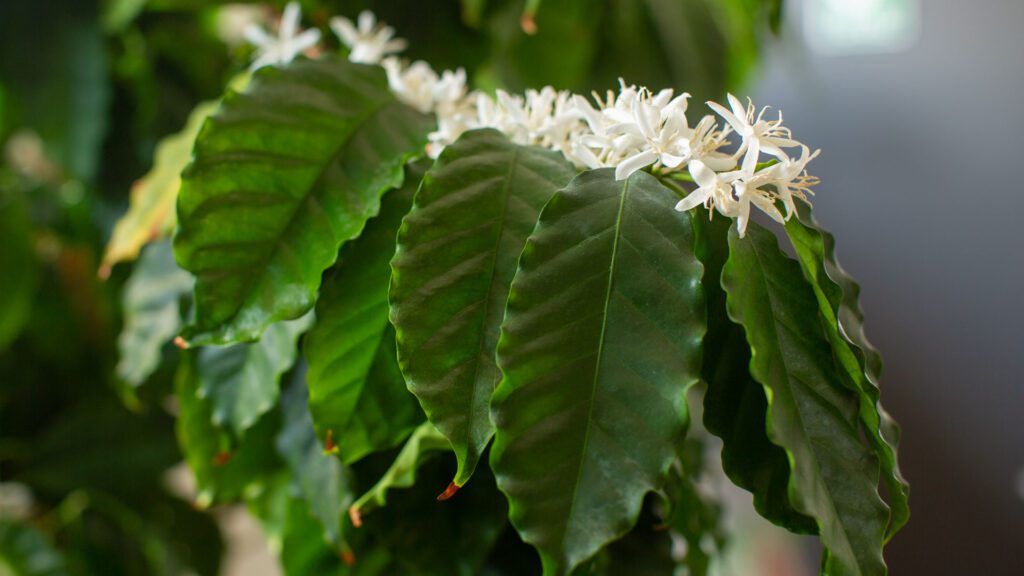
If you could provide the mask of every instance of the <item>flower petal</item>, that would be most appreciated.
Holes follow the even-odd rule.
[[[652,164],[658,160],[658,155],[652,151],[647,150],[636,154],[627,158],[617,165],[615,173],[616,180],[624,180],[637,171]]]
[[[675,206],[675,210],[682,212],[687,211],[697,206],[705,203],[708,199],[710,195],[710,188],[698,188],[679,201]]]

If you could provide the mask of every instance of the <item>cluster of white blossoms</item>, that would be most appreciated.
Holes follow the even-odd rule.
[[[350,61],[383,66],[391,89],[398,99],[422,112],[436,115],[438,128],[429,135],[428,153],[433,158],[468,129],[496,128],[518,144],[540,146],[559,151],[579,168],[615,167],[615,178],[622,180],[645,167],[664,178],[693,181],[697,187],[676,204],[676,210],[686,211],[700,205],[736,220],[739,235],[744,236],[752,205],[782,224],[795,213],[795,199],[806,201],[818,179],[807,174],[806,165],[819,154],[797,141],[782,124],[781,112],[776,119],[765,118],[766,108],[758,112],[750,101],[745,105],[730,93],[728,108],[714,102],[706,103],[723,122],[708,113],[692,126],[687,117],[689,95],[668,89],[655,92],[620,81],[620,91],[587,97],[546,87],[517,96],[498,89],[494,96],[468,89],[465,70],[437,72],[424,61],[408,63],[394,56],[406,48],[406,41],[395,38],[393,28],[378,23],[372,12],[364,11],[355,23],[343,17],[331,18],[330,27],[349,50]],[[278,38],[272,38],[263,31],[247,35],[258,48],[258,57],[253,67],[287,62],[319,41],[307,32],[297,35],[298,5],[292,2],[285,9]],[[729,137],[734,134],[741,140],[735,148]],[[784,213],[776,206],[781,202]]]

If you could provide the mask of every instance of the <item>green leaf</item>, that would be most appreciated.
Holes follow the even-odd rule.
[[[265,67],[258,71],[243,91],[226,93],[219,110],[206,121],[195,144],[194,160],[184,173],[178,204],[179,228],[173,245],[180,265],[196,276],[196,321],[183,334],[191,344],[226,343],[253,340],[273,321],[297,318],[313,307],[323,271],[335,262],[341,244],[359,235],[366,221],[378,213],[381,194],[401,184],[405,161],[421,153],[434,120],[395,101],[382,69],[328,57],[317,61],[299,60],[285,67]]]
[[[826,335],[833,350],[839,372],[848,380],[847,386],[858,393],[860,419],[879,458],[882,468],[882,479],[890,498],[891,516],[886,535],[886,542],[907,523],[909,517],[908,495],[909,486],[898,468],[897,451],[900,432],[897,424],[880,405],[880,392],[877,382],[881,368],[881,357],[866,339],[863,329],[863,317],[858,300],[860,287],[839,265],[834,256],[834,238],[816,223],[810,209],[801,203],[798,207],[798,218],[791,218],[785,227],[806,278],[814,290]]]
[[[280,415],[276,412],[269,412],[238,441],[212,424],[213,407],[211,402],[199,395],[199,377],[196,366],[196,353],[189,352],[184,355],[176,379],[176,395],[179,407],[177,426],[178,441],[186,460],[195,476],[198,487],[197,506],[206,508],[215,503],[239,501],[248,489],[261,486],[267,474],[279,466],[279,460],[274,450],[273,439],[279,427]]]
[[[341,567],[340,551],[330,545],[324,538],[322,525],[313,515],[308,504],[295,488],[288,473],[282,473],[273,479],[263,491],[247,500],[247,508],[262,524],[271,548],[279,558],[285,576],[298,576],[340,574],[349,574]]]
[[[344,463],[351,464],[368,454],[393,447],[403,440],[424,417],[414,396],[409,393],[397,363],[394,330],[389,321],[388,288],[391,275],[390,260],[395,251],[396,235],[402,219],[412,204],[412,199],[425,169],[409,166],[404,187],[385,194],[382,201],[380,215],[369,221],[361,236],[344,247],[333,272],[324,282],[316,310],[317,322],[304,340],[304,354],[308,364],[309,407],[318,436],[323,439],[330,437]]]
[[[7,576],[63,576],[71,574],[62,555],[47,538],[44,534],[31,525],[0,518],[0,575]]]
[[[497,427],[490,463],[510,503],[510,519],[524,540],[539,549],[545,574],[566,574],[611,541],[625,534],[636,522],[645,494],[662,485],[687,422],[685,392],[699,378],[701,340],[705,330],[705,312],[700,280],[703,268],[693,253],[694,237],[689,218],[672,210],[678,197],[648,174],[640,171],[625,181],[616,181],[611,168],[583,173],[549,201],[523,252],[511,290],[497,355],[504,377],[494,395],[492,416]]]
[[[38,269],[34,249],[32,224],[26,200],[20,192],[0,190],[0,255],[0,337],[0,351],[17,337],[31,316],[37,281]]]
[[[389,491],[400,488],[409,488],[415,484],[418,470],[424,461],[438,451],[450,451],[450,445],[446,437],[428,422],[424,422],[412,434],[392,464],[381,478],[374,486],[355,501],[349,509],[349,513],[355,522],[368,512],[386,505]]]
[[[131,187],[129,210],[117,221],[105,250],[101,266],[101,276],[109,275],[110,269],[116,263],[135,259],[144,245],[154,240],[168,236],[176,224],[175,203],[181,183],[181,173],[192,158],[192,146],[205,120],[216,108],[216,103],[206,102],[198,104],[191,114],[185,127],[179,132],[166,137],[157,145],[151,170]]]
[[[354,498],[354,491],[352,473],[336,459],[325,452],[324,447],[316,437],[308,407],[308,393],[301,369],[288,387],[282,400],[283,427],[276,441],[277,451],[289,466],[297,490],[321,525],[323,536],[341,550],[351,550],[342,537],[341,530],[342,515]]]
[[[725,472],[732,482],[753,494],[754,506],[759,514],[774,523],[796,533],[817,534],[817,525],[814,520],[794,510],[788,496],[790,465],[784,450],[770,441],[767,431],[768,402],[763,387],[750,374],[750,350],[742,327],[730,321],[726,309],[726,295],[721,285],[721,272],[728,256],[728,232],[732,221],[726,217],[710,218],[705,209],[691,211],[691,219],[697,236],[698,254],[704,266],[703,284],[708,308],[708,330],[704,340],[703,378],[707,385],[703,406],[703,422],[708,431],[722,439],[721,461]]]
[[[494,358],[502,315],[518,257],[544,203],[576,173],[560,154],[539,148],[515,145],[494,129],[465,133],[457,142],[447,147],[433,168],[425,176],[412,209],[400,228],[391,284],[391,320],[397,330],[398,356],[410,390],[417,396],[429,420],[450,440],[459,462],[454,482],[459,487],[469,479],[494,431],[489,416],[490,397],[501,376]]]
[[[834,363],[829,343],[823,332],[814,291],[804,278],[798,264],[781,253],[773,234],[751,222],[745,239],[740,239],[732,227],[729,238],[730,255],[723,271],[722,284],[726,291],[729,317],[744,327],[752,352],[751,373],[765,388],[769,398],[768,432],[772,442],[787,450],[792,467],[788,493],[795,509],[817,520],[826,557],[823,567],[830,576],[886,574],[881,551],[889,511],[878,495],[879,467],[877,458],[861,441],[857,419],[858,401],[844,385]]]
[[[199,383],[199,395],[210,403],[212,424],[218,428],[230,430],[239,438],[264,415],[276,405],[280,395],[280,378],[294,365],[297,355],[296,342],[312,323],[312,313],[297,320],[280,322],[271,325],[257,342],[230,346],[209,346],[201,348],[198,353],[197,368]]]
[[[161,349],[176,335],[181,323],[180,299],[192,290],[193,280],[191,276],[177,267],[169,242],[162,242],[149,246],[143,253],[125,287],[123,298],[124,326],[118,338],[119,359],[116,369],[117,376],[132,387],[140,387],[158,367],[161,359]]]

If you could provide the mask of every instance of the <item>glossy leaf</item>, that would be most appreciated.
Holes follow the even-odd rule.
[[[241,92],[228,91],[219,109],[205,123],[195,144],[195,158],[185,172],[178,202],[179,227],[174,244],[178,262],[198,278],[195,291],[196,321],[183,333],[191,344],[226,343],[253,340],[273,321],[297,318],[313,307],[323,271],[334,263],[342,243],[359,235],[366,221],[378,213],[381,194],[401,184],[406,160],[421,153],[434,120],[397,102],[389,90],[382,68],[355,64],[330,57],[315,61],[300,60],[284,67],[263,67]]]
[[[184,355],[176,379],[176,397],[178,401],[179,413],[176,427],[179,443],[184,453],[184,457],[196,478],[198,493],[196,504],[203,509],[213,504],[238,501],[250,487],[261,487],[267,476],[281,463],[274,450],[273,440],[280,423],[280,416],[275,412],[268,413],[240,439],[234,439],[225,431],[214,426],[212,422],[213,407],[211,402],[199,395],[199,379],[194,352]]]
[[[350,471],[337,460],[324,451],[324,446],[316,437],[308,407],[308,394],[301,368],[288,387],[282,401],[283,427],[276,441],[276,448],[291,470],[293,482],[302,498],[308,503],[311,511],[322,526],[323,536],[340,551],[351,550],[341,535],[341,525],[343,514],[354,498],[353,478]]]
[[[422,463],[436,452],[450,450],[450,445],[446,437],[428,422],[424,422],[413,433],[386,472],[374,486],[355,501],[349,509],[349,513],[355,523],[360,523],[363,515],[375,509],[386,505],[388,493],[395,489],[412,487],[416,483],[417,472]]]
[[[510,519],[524,540],[539,549],[545,574],[566,574],[606,544],[628,532],[636,520],[646,493],[662,485],[687,422],[685,392],[699,378],[701,340],[705,331],[705,310],[700,282],[702,267],[693,253],[694,235],[688,218],[672,209],[678,198],[649,174],[640,171],[625,181],[616,181],[611,168],[582,173],[548,203],[524,250],[511,289],[497,357],[505,377],[494,394],[492,413],[497,429],[490,460],[500,486],[510,501]]]
[[[198,349],[197,372],[199,380],[198,394],[210,403],[212,423],[216,427],[231,431],[239,438],[264,415],[276,405],[280,395],[280,378],[294,365],[297,355],[296,344],[298,339],[313,322],[312,313],[297,320],[281,322],[271,325],[257,342],[230,346],[209,346]]]
[[[395,251],[396,235],[402,219],[411,206],[414,193],[424,172],[422,168],[409,168],[403,188],[386,193],[382,201],[380,215],[369,221],[361,236],[344,247],[334,270],[324,282],[316,310],[317,322],[304,340],[304,354],[308,364],[309,407],[318,436],[326,442],[329,435],[343,463],[350,464],[370,453],[390,448],[402,441],[424,418],[414,396],[409,393],[397,362],[394,330],[389,321],[388,288],[391,275],[390,260]]]
[[[834,363],[831,349],[818,319],[818,307],[813,289],[805,280],[798,264],[781,253],[773,234],[751,222],[743,240],[731,228],[729,238],[730,255],[722,275],[730,318],[743,326],[752,351],[751,374],[764,385],[769,398],[768,432],[772,442],[786,449],[793,468],[788,491],[794,508],[818,521],[826,559],[823,565],[830,576],[886,574],[881,552],[889,512],[877,492],[879,465],[876,456],[862,444],[857,418],[858,400],[844,385]]]
[[[763,387],[750,374],[750,349],[742,327],[730,321],[726,309],[726,295],[721,285],[721,272],[728,256],[728,233],[732,220],[720,216],[709,219],[707,211],[700,209],[690,212],[698,240],[698,254],[704,266],[703,286],[705,291],[708,311],[708,330],[704,340],[703,378],[707,385],[703,406],[703,422],[708,431],[722,439],[721,459],[723,470],[734,484],[753,493],[754,507],[761,516],[796,533],[818,533],[815,520],[794,510],[788,496],[790,465],[784,450],[771,442],[767,429],[768,401]]]
[[[848,381],[848,386],[858,393],[860,418],[875,449],[882,467],[882,479],[888,492],[891,510],[891,518],[887,532],[886,541],[907,523],[909,517],[908,495],[910,487],[899,470],[896,452],[900,433],[898,426],[880,404],[880,392],[877,382],[881,368],[880,354],[867,342],[863,329],[863,319],[858,300],[860,287],[839,265],[834,257],[834,238],[816,223],[808,207],[802,204],[798,207],[799,215],[786,223],[786,229],[806,278],[814,290],[826,335],[834,352],[837,368]]]
[[[196,106],[183,129],[179,132],[166,137],[157,145],[151,170],[133,184],[130,194],[129,209],[115,224],[111,237],[106,247],[101,265],[101,276],[109,275],[110,268],[118,262],[135,260],[143,246],[150,242],[170,235],[177,222],[174,208],[181,182],[181,173],[191,159],[193,143],[207,117],[216,109],[216,102],[204,102]]]
[[[34,248],[32,224],[26,199],[19,193],[0,189],[0,295],[0,350],[4,349],[8,344],[16,338],[29,319],[32,311],[38,272]]]
[[[119,359],[116,369],[117,376],[131,387],[140,387],[159,366],[162,348],[169,343],[180,328],[181,322],[180,299],[191,291],[193,284],[192,276],[177,267],[170,244],[163,242],[147,246],[126,285],[123,297],[124,326],[118,338]]]
[[[62,555],[44,534],[31,525],[0,517],[0,574],[14,576],[63,576],[71,574]]]
[[[494,431],[489,416],[489,399],[500,377],[494,356],[506,299],[519,255],[544,203],[576,173],[562,155],[535,147],[517,146],[495,130],[470,131],[444,150],[434,167],[426,174],[411,211],[399,230],[397,251],[392,262],[391,319],[397,330],[399,360],[410,390],[417,396],[429,420],[450,440],[459,462],[454,482],[459,487],[469,479]]]

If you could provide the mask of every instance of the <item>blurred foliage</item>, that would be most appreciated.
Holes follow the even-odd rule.
[[[215,0],[8,0],[0,3],[0,294],[0,490],[29,494],[25,511],[0,509],[0,573],[138,575],[219,572],[221,541],[213,520],[167,490],[166,471],[185,457],[200,477],[199,506],[245,499],[280,550],[288,574],[324,574],[345,570],[346,535],[334,531],[327,495],[303,485],[304,475],[321,474],[368,491],[385,472],[399,449],[365,459],[351,469],[323,457],[302,402],[288,402],[289,395],[305,395],[302,380],[285,394],[283,410],[261,404],[260,419],[218,429],[211,420],[209,403],[167,403],[175,388],[198,400],[203,383],[194,372],[203,355],[180,352],[167,342],[177,328],[177,312],[190,306],[179,281],[152,291],[152,278],[168,277],[167,247],[153,246],[128,284],[129,267],[115,263],[134,259],[144,243],[168,234],[174,219],[168,209],[200,121],[231,79],[244,70],[250,53]],[[685,89],[702,101],[741,85],[755,62],[761,37],[778,22],[781,0],[408,0],[302,0],[308,23],[326,30],[329,16],[371,9],[409,40],[408,58],[428,60],[438,69],[465,67],[478,87],[520,89],[545,84],[582,91],[612,89],[621,73],[628,82]],[[374,553],[360,562],[360,573],[402,573],[411,561],[429,573],[520,573],[536,570],[531,554],[505,524],[503,511],[481,512],[498,501],[492,477],[483,479],[440,517],[395,513],[393,505],[373,513],[353,538],[382,537]],[[431,501],[452,463],[428,457],[415,486],[388,495],[411,509]],[[158,315],[169,323],[156,333],[131,335],[138,314]],[[267,21],[285,2],[253,4],[257,16]],[[496,542],[490,557],[477,557],[473,542]],[[129,209],[138,218],[115,232],[114,219]],[[103,247],[113,234],[117,239],[104,260]],[[456,556],[425,552],[459,547]],[[273,442],[284,458],[263,449]],[[443,565],[453,557],[469,565]],[[119,352],[117,334],[126,328]]]

